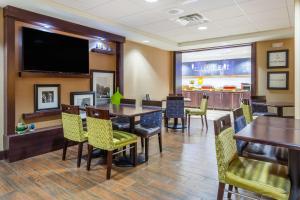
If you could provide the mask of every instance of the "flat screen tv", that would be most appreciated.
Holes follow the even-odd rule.
[[[74,73],[79,74],[89,74],[89,41],[87,40],[44,31],[23,27],[22,30],[22,45],[23,71],[38,72]]]

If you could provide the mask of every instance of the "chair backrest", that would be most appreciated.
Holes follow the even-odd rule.
[[[142,100],[142,106],[158,107],[162,107],[162,101],[147,100]]]
[[[215,137],[216,150],[218,169],[219,182],[225,183],[225,175],[231,161],[237,157],[237,149],[235,140],[233,139],[234,131],[231,125],[230,119],[230,115],[226,115],[226,116],[220,118],[214,121]]]
[[[84,134],[82,120],[79,114],[79,108],[78,106],[64,105],[63,103],[62,108],[62,122],[64,137],[72,141],[81,142],[82,142],[85,140],[85,136]]]
[[[134,99],[129,99],[123,98],[120,100],[120,104],[133,105],[137,104],[136,103],[136,100]]]
[[[62,105],[61,104],[62,112],[72,114],[79,115],[80,113],[79,106],[69,105],[63,104]]]
[[[171,118],[183,118],[184,116],[184,98],[181,96],[169,96],[167,97],[166,108],[166,117]]]
[[[251,104],[252,112],[257,113],[264,113],[268,112],[268,106],[263,104],[266,103],[266,96],[251,96]]]
[[[88,136],[88,140],[89,144],[97,148],[99,148],[105,150],[110,150],[114,149],[113,138],[113,134],[112,123],[109,117],[109,111],[107,110],[102,110],[89,107],[87,109],[87,122]]]
[[[243,101],[242,99],[241,106],[241,107],[243,111],[243,115],[245,116],[246,122],[248,124],[252,122],[253,120],[252,109],[250,105],[249,106],[249,101],[248,99],[244,99]]]
[[[161,127],[162,123],[162,111],[157,111],[159,112],[148,113],[150,114],[141,115],[140,120],[140,125],[146,128],[148,128]]]
[[[201,101],[200,105],[200,109],[204,111],[205,113],[206,114],[208,106],[208,102],[209,96],[205,94],[204,94]]]
[[[247,125],[245,117],[243,113],[243,109],[242,108],[238,108],[234,110],[233,109],[234,125],[234,129],[235,133],[237,133],[246,127]],[[244,141],[238,140],[236,140],[237,150],[240,156],[241,155],[243,150],[247,145],[248,143]]]

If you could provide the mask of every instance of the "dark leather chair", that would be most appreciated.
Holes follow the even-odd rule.
[[[141,137],[142,144],[142,148],[144,148],[144,142],[145,144],[145,160],[148,161],[149,157],[149,138],[153,136],[158,135],[159,149],[161,154],[162,152],[162,137],[161,133],[162,117],[162,111],[158,111],[160,112],[156,112],[143,115],[140,118],[140,122],[139,124],[135,126],[135,134]],[[162,102],[160,101],[142,101],[142,106],[145,107],[157,107],[161,108],[162,106]]]
[[[278,163],[286,165],[288,164],[288,151],[286,148],[278,147],[267,145],[255,143],[242,141],[237,141],[237,146],[238,152],[241,156],[250,158],[274,163]],[[234,121],[234,125],[235,131],[236,133],[243,129],[246,125],[246,121],[243,112],[242,108],[238,108],[233,111]]]
[[[266,96],[251,96],[251,103],[252,111],[254,116],[277,116],[277,114],[268,111],[268,106],[264,103],[266,103]]]
[[[165,118],[165,122],[167,130],[168,132],[168,125],[169,119],[174,118],[174,120],[178,120],[180,117],[182,124],[182,132],[184,133],[185,126],[184,101],[184,97],[182,96],[168,96],[167,98],[166,109]]]
[[[120,130],[129,131],[130,129],[130,119],[127,117],[114,117],[116,118],[112,118],[113,129]],[[123,105],[134,106],[136,104],[136,100],[134,99],[127,99],[123,98],[122,100],[121,98],[120,104]]]

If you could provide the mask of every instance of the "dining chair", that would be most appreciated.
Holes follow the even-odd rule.
[[[127,117],[120,116],[116,117],[112,119],[113,127],[114,129],[118,130],[129,131],[130,129],[130,119]],[[134,99],[130,99],[122,98],[120,101],[120,105],[125,105],[134,106],[136,104],[136,100]]]
[[[243,113],[245,117],[246,123],[248,124],[253,121],[252,108],[251,108],[249,99],[242,99],[241,103],[241,107],[243,111]]]
[[[262,144],[251,142],[247,142],[239,140],[236,140],[237,148],[237,150],[240,156],[246,157],[258,160],[286,165],[288,164],[288,149],[281,147],[277,147],[269,145]],[[238,108],[234,110],[233,111],[234,125],[235,133],[237,133],[247,126],[246,122],[245,117],[243,113],[243,109],[242,108]]]
[[[129,148],[122,148],[130,145],[131,158],[134,166],[136,165],[137,149],[137,136],[133,134],[122,131],[114,131],[112,127],[112,123],[110,119],[109,110],[103,110],[87,107],[87,117],[88,139],[88,153],[87,170],[90,170],[92,155],[93,148],[103,149],[107,151],[107,170],[106,179],[110,179],[111,175],[112,161],[113,156],[127,150]]]
[[[167,97],[166,108],[165,121],[167,132],[168,130],[168,125],[169,119],[174,118],[174,120],[178,120],[180,117],[182,124],[182,131],[184,134],[185,125],[185,121],[184,116],[185,118],[184,111],[184,97],[182,96],[169,96]]]
[[[226,184],[229,185],[228,198],[231,198],[232,190],[232,186],[256,193],[262,196],[282,200],[288,200],[291,184],[288,175],[288,170],[287,166],[245,158],[238,155],[236,144],[233,138],[234,130],[231,125],[230,115],[226,115],[214,121],[215,138],[218,172],[219,185],[217,197],[218,200],[223,199]]]
[[[64,138],[63,151],[62,160],[66,160],[66,154],[68,145],[70,141],[72,141],[78,143],[77,168],[78,167],[79,168],[81,164],[82,151],[83,147],[83,143],[87,141],[87,134],[85,130],[84,132],[81,116],[80,118],[80,113],[79,106],[66,105],[62,104],[61,106],[62,110],[62,122]]]
[[[208,102],[209,96],[204,94],[200,104],[200,107],[195,109],[192,108],[186,109],[186,117],[188,125],[188,128],[190,128],[190,117],[193,115],[197,116],[201,116],[202,127],[204,126],[203,119],[204,116],[206,127],[208,130],[207,114]]]
[[[266,103],[266,96],[251,96],[251,103],[252,111],[254,116],[277,116],[277,114],[268,111],[268,106],[263,103]]]
[[[162,136],[161,132],[162,118],[162,111],[158,111],[160,112],[155,112],[143,115],[140,118],[140,122],[139,124],[135,126],[135,130],[134,133],[139,136],[141,137],[142,151],[144,150],[144,142],[145,144],[145,160],[148,161],[149,155],[149,145],[150,137],[155,136],[153,135],[158,135],[159,150],[161,154],[162,152]],[[142,101],[142,106],[145,107],[157,107],[162,108],[162,102],[160,101]]]

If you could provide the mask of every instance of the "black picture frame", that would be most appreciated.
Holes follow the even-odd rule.
[[[284,68],[288,68],[289,64],[289,50],[287,49],[283,50],[276,50],[268,51],[267,54],[267,69],[273,69]],[[285,60],[286,58],[285,63],[287,64],[280,66],[270,66],[271,61],[270,60],[271,54],[275,54],[273,53],[285,53]]]
[[[71,105],[75,105],[75,100],[76,96],[81,96],[92,95],[93,101],[93,105],[76,105],[79,106],[81,108],[88,106],[94,106],[95,104],[95,92],[91,91],[84,91],[80,92],[71,92],[70,95],[70,103]]]
[[[289,72],[287,71],[282,71],[278,72],[267,72],[267,89],[272,90],[288,90],[289,88]],[[286,78],[285,82],[285,86],[281,87],[272,87],[270,81],[271,81],[270,79],[271,75],[273,75],[274,74],[284,74]]]
[[[61,85],[59,84],[34,84],[34,111],[37,112],[42,111],[53,110],[60,109],[61,99]],[[52,88],[54,87],[58,89],[56,89],[57,93],[57,101],[56,105],[52,107],[40,108],[39,93],[39,89],[42,88]],[[52,100],[54,101],[55,97],[55,95]],[[55,94],[54,90],[53,92],[53,96]],[[48,93],[52,91],[47,91]]]
[[[90,90],[94,92],[95,92],[95,101],[96,105],[100,105],[109,103],[110,101],[110,96],[104,97],[99,97],[98,93],[96,88],[94,88],[94,84],[96,76],[97,73],[102,74],[108,74],[112,75],[113,79],[112,77],[112,91],[110,87],[110,95],[112,95],[116,90],[116,73],[115,71],[103,70],[90,70]]]

